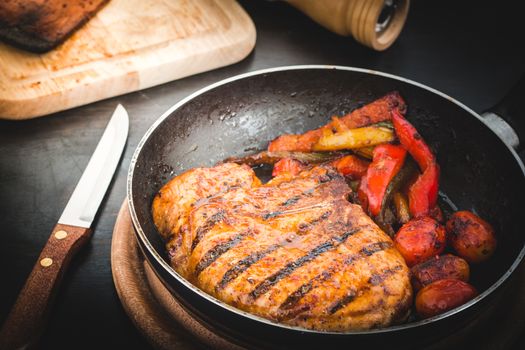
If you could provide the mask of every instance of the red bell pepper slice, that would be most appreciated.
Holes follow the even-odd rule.
[[[380,212],[386,190],[390,182],[399,171],[403,165],[407,151],[403,147],[389,144],[385,144],[375,147],[373,154],[373,160],[369,167],[365,176],[363,178],[358,193],[361,203],[365,208],[367,207],[370,214],[376,217]]]
[[[409,210],[412,216],[416,218],[429,215],[431,211],[436,205],[438,195],[439,183],[439,175],[440,171],[437,163],[431,163],[409,188],[408,192],[409,206]]]
[[[331,165],[335,167],[339,173],[352,179],[358,179],[362,177],[366,174],[368,167],[370,163],[354,155],[348,155],[335,160],[331,162]]]
[[[439,186],[439,167],[432,152],[421,136],[414,127],[397,111],[393,111],[392,116],[392,122],[400,142],[408,151],[418,164],[422,173],[411,186],[408,191],[409,207],[410,212],[413,217],[419,217],[429,215],[431,211],[435,206],[437,201]]]
[[[433,153],[413,125],[408,122],[401,114],[399,111],[395,110],[392,113],[392,122],[400,142],[408,151],[418,164],[421,170],[423,171],[431,164],[436,162]]]

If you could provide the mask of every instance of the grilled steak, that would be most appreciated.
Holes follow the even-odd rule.
[[[390,239],[363,211],[360,206],[350,203],[347,198],[351,191],[343,177],[330,167],[318,166],[302,172],[297,177],[279,176],[262,186],[249,167],[226,163],[215,167],[194,169],[176,177],[163,187],[153,201],[153,218],[162,235],[168,240],[167,246],[174,269],[204,291],[238,308],[274,321],[316,330],[341,331],[383,327],[404,320],[410,307],[412,290],[409,281],[409,273],[404,261],[394,248]]]
[[[42,53],[52,49],[62,42],[78,28],[96,13],[108,0],[2,0],[0,4],[0,39],[19,47],[34,52]]]

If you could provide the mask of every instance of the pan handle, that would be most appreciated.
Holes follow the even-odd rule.
[[[508,144],[518,151],[524,150],[525,144],[525,112],[525,75],[523,75],[516,84],[503,98],[499,103],[481,114],[494,132]]]

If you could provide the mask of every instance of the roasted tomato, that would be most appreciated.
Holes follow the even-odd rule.
[[[467,283],[456,279],[444,279],[433,282],[419,291],[417,295],[415,304],[418,315],[422,318],[428,318],[445,312],[461,305],[475,297],[478,293],[474,287]]]
[[[458,211],[451,216],[446,225],[450,243],[459,255],[469,262],[478,263],[487,260],[495,251],[497,243],[492,226],[481,218],[469,211]]]
[[[437,204],[433,209],[430,210],[429,216],[433,218],[440,223],[444,224],[444,217],[443,213],[441,209]]]
[[[443,252],[446,244],[446,236],[444,227],[435,220],[429,217],[421,217],[423,218],[413,219],[401,227],[394,238],[395,246],[404,258],[408,266],[413,266],[426,260]]]
[[[422,263],[416,265],[411,268],[411,277],[412,285],[415,290],[418,290],[438,280],[447,279],[457,279],[466,282],[468,282],[470,274],[470,269],[468,263],[462,258],[449,254],[446,255],[434,257]]]
[[[274,164],[274,167],[272,172],[272,176],[285,175],[295,176],[303,170],[305,169],[305,165],[299,161],[291,158],[283,158]]]

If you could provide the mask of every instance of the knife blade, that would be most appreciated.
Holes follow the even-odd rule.
[[[119,104],[115,110],[88,164],[79,181],[66,206],[58,222],[62,224],[88,228],[90,227],[99,206],[110,183],[119,160],[127,138],[129,125],[129,121],[127,113],[123,106]]]
[[[113,114],[90,160],[68,202],[57,224],[54,228],[5,322],[0,331],[0,349],[28,349],[35,345],[44,328],[50,307],[65,271],[75,253],[88,241],[91,235],[91,225],[113,176],[118,164],[126,142],[129,126],[128,114],[122,105],[118,105]]]

